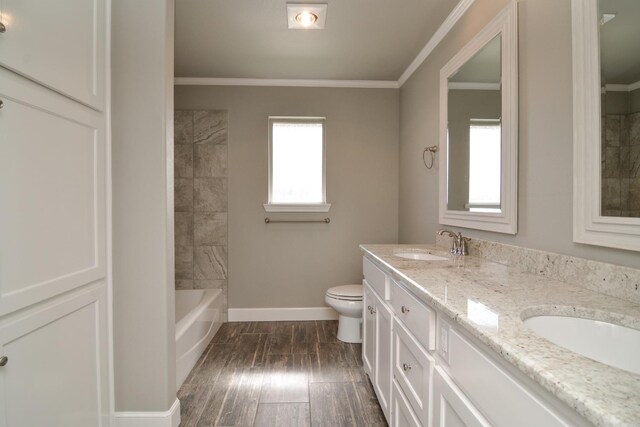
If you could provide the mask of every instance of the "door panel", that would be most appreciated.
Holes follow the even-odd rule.
[[[374,376],[376,336],[374,308],[375,308],[375,300],[373,296],[373,292],[369,286],[366,280],[363,283],[363,306],[364,310],[363,317],[363,335],[362,356],[364,368],[373,383],[376,381]]]
[[[53,1],[29,0],[2,0],[1,5],[6,32],[0,35],[0,65],[16,72],[59,92],[101,110],[104,97],[105,0],[75,0]]]
[[[0,315],[105,276],[105,251],[105,155],[104,134],[100,114],[57,95],[8,71],[0,69],[0,97],[4,104],[0,112],[0,231]]]
[[[46,306],[11,322],[4,322],[0,327],[0,354],[9,358],[6,366],[0,368],[0,427],[30,427],[37,426],[60,427],[76,427],[105,426],[108,419],[108,390],[104,383],[103,356],[106,344],[106,335],[97,331],[103,330],[106,319],[102,295],[105,287],[100,283],[90,289]]]
[[[374,384],[376,389],[381,407],[387,419],[390,419],[391,391],[392,371],[392,323],[393,315],[391,310],[382,302],[378,296],[374,294],[376,301],[376,311],[375,315],[376,327],[375,378]]]

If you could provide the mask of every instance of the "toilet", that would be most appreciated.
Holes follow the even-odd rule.
[[[333,287],[327,290],[325,297],[325,302],[331,307],[339,313],[339,322],[337,338],[341,341],[349,343],[362,343],[362,338],[361,325],[362,321],[363,305],[363,287],[359,284],[346,285]]]

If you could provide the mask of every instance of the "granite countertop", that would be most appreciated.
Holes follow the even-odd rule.
[[[360,245],[364,253],[409,287],[418,298],[442,312],[525,374],[597,426],[640,426],[640,375],[605,365],[560,347],[537,335],[523,324],[522,318],[542,314],[552,314],[591,318],[640,329],[640,304],[601,294],[576,285],[521,271],[516,268],[472,256],[454,257],[435,245]],[[476,320],[468,315],[469,300],[480,304],[497,316],[497,322]],[[446,257],[448,261],[415,261],[393,256],[401,252],[426,252]]]

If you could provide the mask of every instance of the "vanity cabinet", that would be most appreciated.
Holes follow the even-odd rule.
[[[477,342],[444,314],[419,300],[392,270],[385,270],[365,255],[363,263],[364,268],[363,361],[367,373],[370,377],[384,413],[391,427],[480,427],[543,426],[548,427],[587,426],[583,419],[556,402],[555,398],[496,357],[489,348]]]

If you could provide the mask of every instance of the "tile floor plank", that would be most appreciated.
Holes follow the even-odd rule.
[[[310,427],[309,403],[284,403],[276,404],[272,403],[264,404],[261,403],[258,407],[257,415],[254,425],[256,427]]]

